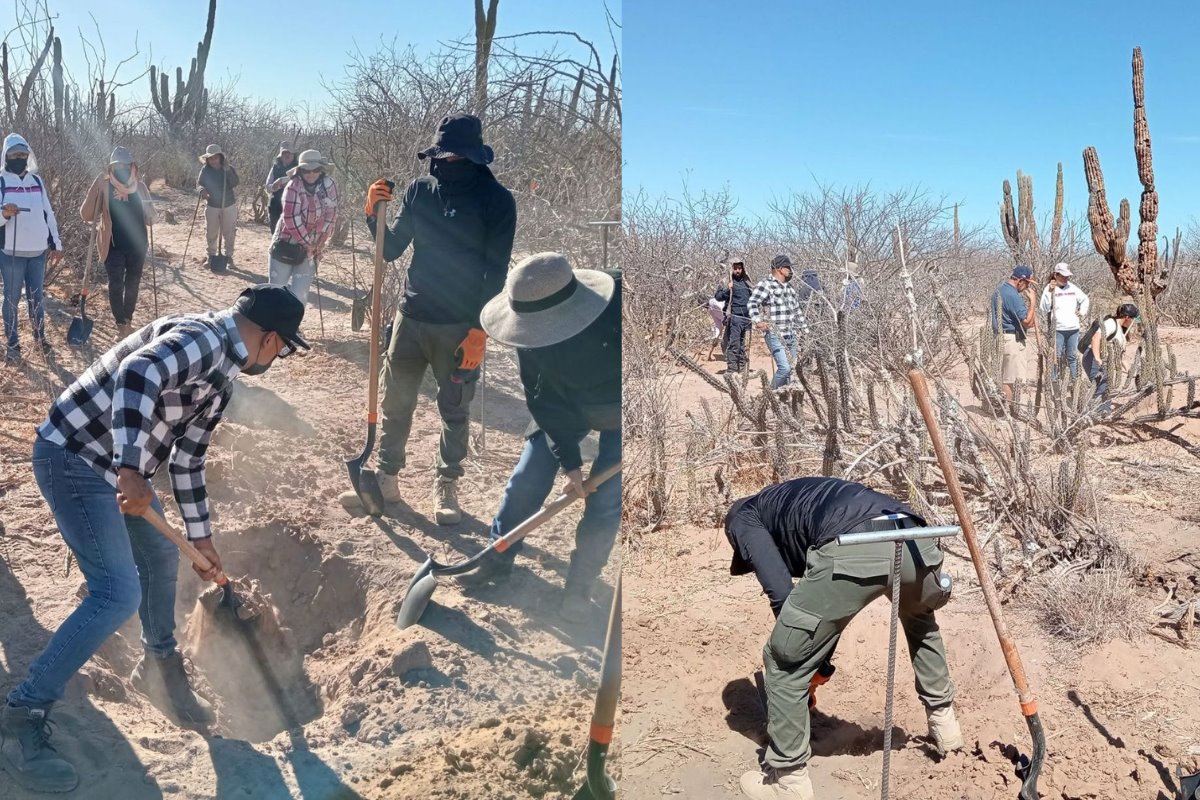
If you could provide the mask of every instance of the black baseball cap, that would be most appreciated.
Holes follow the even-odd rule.
[[[781,269],[785,268],[792,269],[793,266],[791,260],[785,255],[781,254],[774,257],[771,262],[771,269]]]
[[[305,306],[286,286],[272,284],[261,284],[249,287],[242,291],[234,305],[233,309],[264,330],[276,333],[291,345],[310,350],[310,345],[299,333],[299,326],[304,316]]]

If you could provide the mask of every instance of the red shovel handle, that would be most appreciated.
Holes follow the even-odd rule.
[[[204,571],[212,570],[213,565],[205,555],[195,548],[185,536],[171,527],[168,522],[151,507],[144,512],[143,517],[162,534],[177,545],[182,552],[198,567]],[[220,570],[214,580],[217,585],[224,587],[228,584],[230,579]]]

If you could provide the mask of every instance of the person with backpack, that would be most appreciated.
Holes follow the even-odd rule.
[[[1051,280],[1042,292],[1038,308],[1040,314],[1047,315],[1053,314],[1053,322],[1055,333],[1055,361],[1052,368],[1052,379],[1057,381],[1059,376],[1059,365],[1065,358],[1073,382],[1078,376],[1078,349],[1081,318],[1086,317],[1090,308],[1090,300],[1087,294],[1071,280],[1072,273],[1068,264],[1060,263],[1055,266]]]
[[[1112,343],[1114,354],[1119,358],[1127,343],[1128,330],[1139,315],[1139,308],[1134,303],[1124,303],[1119,306],[1113,314],[1093,323],[1079,342],[1078,350],[1083,356],[1083,368],[1096,385],[1092,401],[1101,401],[1100,412],[1105,413],[1111,410],[1111,404],[1107,401],[1108,381],[1104,358],[1105,343]]]
[[[750,328],[750,321],[748,305],[752,289],[752,285],[743,261],[739,259],[731,262],[730,276],[726,284],[717,288],[713,298],[729,311],[724,327],[722,344],[726,361],[726,372],[740,373],[748,368],[747,338]]]
[[[327,163],[318,150],[306,150],[301,154],[298,164],[288,172],[283,190],[283,212],[269,248],[269,279],[272,284],[288,286],[302,303],[306,303],[309,290],[316,274],[315,262],[319,259],[333,231],[337,216],[338,192],[336,182],[325,173]]]
[[[240,180],[236,171],[228,162],[220,146],[212,144],[198,157],[203,166],[197,178],[196,188],[207,202],[205,216],[206,224],[207,251],[210,264],[220,245],[231,267],[235,248],[236,224],[238,208],[234,191]]]
[[[381,410],[382,414],[377,473],[385,503],[401,502],[398,473],[406,464],[406,448],[425,372],[431,369],[438,387],[436,404],[443,423],[436,468],[434,515],[437,524],[452,525],[462,521],[456,488],[469,447],[469,412],[488,338],[480,322],[480,309],[504,289],[515,236],[517,211],[514,195],[498,181],[488,166],[494,159],[494,150],[483,142],[482,122],[472,114],[455,113],[441,119],[434,144],[416,154],[418,159],[429,161],[429,175],[413,180],[398,198],[396,217],[385,233],[384,260],[393,262],[412,244],[412,257],[383,366]],[[381,222],[375,217],[377,202],[393,200],[393,185],[385,178],[370,185],[364,210],[372,236]],[[355,490],[338,496],[347,511],[363,507]]]
[[[761,768],[743,773],[740,783],[744,795],[755,800],[812,800],[815,795],[807,767],[812,756],[809,703],[814,682],[853,618],[879,597],[890,596],[894,551],[893,543],[842,545],[836,539],[843,534],[923,527],[926,523],[905,503],[857,483],[834,478],[810,477],[780,482],[735,502],[726,516],[727,534],[735,549],[730,573],[737,575],[755,571],[779,614],[763,652],[768,740]],[[923,540],[904,548],[900,573],[899,621],[907,641],[918,696],[925,710],[930,738],[940,754],[964,748],[965,743],[953,706],[955,691],[936,614],[950,599],[951,589],[942,580],[943,551],[935,541]],[[793,588],[792,575],[802,576]]]
[[[283,189],[287,182],[287,177],[290,171],[295,165],[295,156],[291,149],[291,145],[286,141],[281,141],[276,159],[272,164],[264,184],[265,191],[269,194],[268,212],[269,216],[269,228],[273,234],[283,211],[283,203],[282,199]]]
[[[989,318],[994,333],[1002,338],[1001,389],[1005,399],[1011,404],[1015,394],[1015,384],[1026,377],[1027,359],[1026,352],[1027,330],[1035,324],[1036,306],[1033,293],[1033,273],[1030,267],[1018,264],[1014,269],[1009,278],[1003,282],[992,295],[989,305]]]
[[[44,284],[46,264],[55,265],[62,258],[63,246],[56,219],[46,186],[36,172],[36,160],[28,143],[21,135],[12,132],[3,141],[4,165],[0,177],[0,278],[3,282],[3,320],[6,337],[5,361],[21,361],[17,308],[23,290],[36,344],[44,352],[49,352],[51,347],[45,336]]]
[[[775,372],[770,388],[781,388],[790,380],[796,359],[798,346],[798,329],[803,320],[800,298],[795,287],[789,285],[793,275],[792,263],[788,256],[780,254],[772,259],[770,276],[756,284],[747,303],[748,312],[755,329],[763,332],[765,341],[775,363]]]
[[[120,340],[133,332],[132,323],[148,248],[147,228],[156,222],[156,214],[148,188],[141,180],[136,162],[128,148],[118,146],[113,150],[107,170],[95,179],[80,208],[80,217],[89,224],[98,223],[96,238],[99,259],[108,273],[110,305]]]

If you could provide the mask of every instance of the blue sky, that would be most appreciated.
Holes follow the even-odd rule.
[[[1052,207],[1056,163],[1064,162],[1067,212],[1086,212],[1087,192],[1081,159],[1084,146],[1097,146],[1113,211],[1122,196],[1131,199],[1135,221],[1139,192],[1132,142],[1131,58],[1133,45],[1141,45],[1146,62],[1147,109],[1160,202],[1160,226],[1186,225],[1200,207],[1200,105],[1195,102],[1200,53],[1194,39],[1200,18],[1200,4],[1175,0],[1157,2],[1140,13],[1126,2],[929,2],[741,0],[702,14],[691,0],[628,3],[624,15],[625,156],[624,191],[678,196],[686,176],[692,191],[729,186],[743,213],[763,213],[772,196],[813,187],[815,181],[894,188],[917,184],[961,202],[964,221],[985,223],[996,231],[1002,180],[1021,170],[1032,175],[1039,212]]]
[[[312,99],[312,86],[319,95],[321,77],[337,79],[343,73],[347,53],[360,46],[367,54],[376,49],[382,39],[428,51],[440,42],[474,37],[474,0],[388,0],[379,3],[362,0],[285,0],[219,0],[208,74],[209,84],[236,79],[240,93],[286,101]],[[142,54],[137,70],[127,66],[122,75],[135,75],[144,69],[152,46],[154,63],[174,71],[178,65],[187,68],[204,33],[208,0],[121,0],[107,5],[90,0],[48,0],[64,49],[64,59],[79,78],[85,73],[78,36],[79,28],[94,41],[93,13],[103,34],[111,65],[132,53],[136,33]],[[614,52],[606,23],[604,0],[573,0],[564,3],[539,0],[500,0],[496,36],[539,30],[571,30],[593,41],[606,62]],[[13,0],[7,0],[0,9],[0,26],[5,32],[13,27]],[[136,91],[149,98],[148,78],[141,79]],[[610,11],[620,21],[620,0],[610,0]]]

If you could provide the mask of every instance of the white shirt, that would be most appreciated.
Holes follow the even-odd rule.
[[[1061,288],[1055,283],[1048,284],[1043,291],[1039,303],[1039,313],[1048,314],[1053,307],[1055,319],[1055,327],[1057,331],[1072,331],[1081,329],[1080,318],[1087,315],[1090,307],[1090,301],[1086,293],[1071,281]],[[1053,287],[1053,302],[1050,296]]]
[[[1108,337],[1113,336],[1112,341],[1113,346],[1119,351],[1124,351],[1127,343],[1127,330],[1114,319],[1110,318],[1104,320],[1102,326],[1103,333],[1102,336],[1101,352],[1103,353],[1103,342],[1108,341]]]

